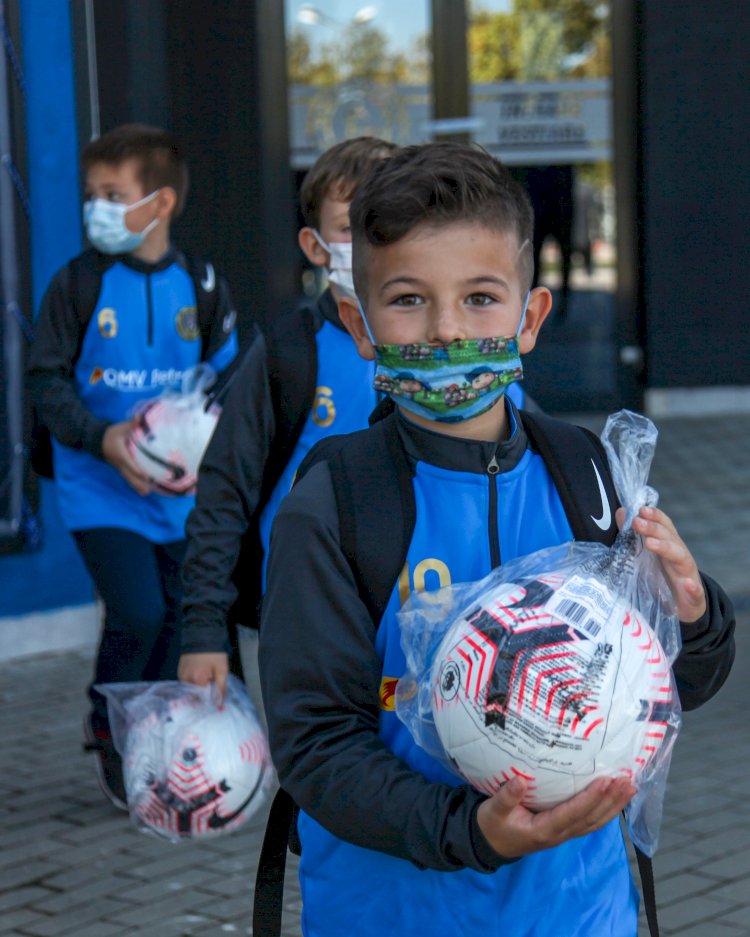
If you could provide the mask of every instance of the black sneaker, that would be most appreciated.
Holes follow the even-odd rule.
[[[121,810],[127,811],[127,798],[123,777],[122,760],[113,743],[111,734],[108,729],[95,729],[92,725],[90,716],[84,719],[85,750],[96,752],[97,756],[96,766],[98,782],[102,791],[114,806]]]

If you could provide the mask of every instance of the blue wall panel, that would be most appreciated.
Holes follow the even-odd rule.
[[[47,284],[54,272],[81,249],[81,218],[72,34],[69,3],[58,0],[21,0],[22,59],[26,85],[26,109],[28,185],[31,199],[31,243],[33,303],[37,310]],[[54,490],[50,483],[43,483],[41,516],[44,529],[44,548],[34,553],[0,557],[0,616],[12,616],[90,602],[93,595],[92,586],[70,536],[63,528],[58,515]]]

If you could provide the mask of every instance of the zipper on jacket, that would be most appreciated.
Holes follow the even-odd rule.
[[[151,274],[146,272],[147,302],[147,342],[148,346],[153,346],[154,340],[153,305],[152,302],[151,279]]]
[[[491,566],[494,570],[501,563],[498,521],[498,507],[497,478],[500,468],[494,453],[492,458],[487,467],[489,494],[489,512],[488,525]]]

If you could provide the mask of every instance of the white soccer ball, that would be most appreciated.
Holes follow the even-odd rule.
[[[432,714],[444,750],[459,773],[477,789],[490,795],[517,775],[528,783],[524,804],[532,810],[552,807],[578,793],[598,777],[629,778],[634,784],[656,756],[668,732],[675,691],[668,661],[656,636],[635,610],[617,601],[597,582],[578,575],[566,581],[552,574],[522,585],[507,583],[489,592],[463,617],[454,622],[440,644],[431,669]],[[611,602],[606,627],[599,612]]]
[[[192,492],[196,486],[198,469],[215,427],[220,411],[218,407],[210,406],[206,411],[202,406],[188,405],[178,397],[166,396],[149,402],[136,415],[136,425],[129,435],[128,447],[135,461],[149,476],[160,490],[172,494],[184,494]]]
[[[170,702],[167,715],[151,713],[129,728],[123,760],[124,779],[131,816],[150,831],[173,841],[186,838],[204,838],[228,833],[243,825],[259,808],[264,801],[271,764],[266,741],[260,726],[235,704],[227,700],[221,709],[207,709],[203,701],[187,698]]]

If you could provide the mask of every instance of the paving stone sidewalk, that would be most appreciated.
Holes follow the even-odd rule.
[[[139,833],[99,795],[90,756],[81,751],[81,720],[86,707],[83,691],[91,670],[90,654],[71,653],[0,663],[0,937],[147,937],[249,935],[252,889],[264,818],[235,834],[206,843],[173,845]],[[662,932],[683,937],[750,937],[750,736],[745,709],[750,683],[750,579],[747,568],[747,532],[750,528],[750,419],[665,421],[652,480],[705,570],[725,584],[741,609],[737,662],[727,685],[705,709],[686,715],[672,765],[662,837],[655,863]],[[299,897],[292,867],[286,892],[285,937],[299,934]]]

